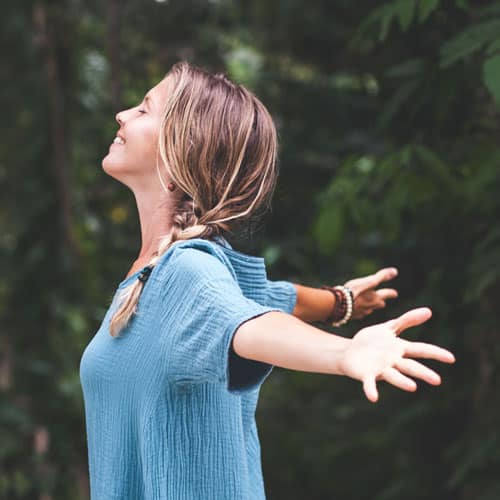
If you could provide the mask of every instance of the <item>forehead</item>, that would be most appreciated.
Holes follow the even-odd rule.
[[[149,98],[150,103],[151,103],[157,107],[161,108],[163,104],[166,100],[167,90],[167,83],[165,78],[164,78],[149,90],[146,94],[145,98]]]

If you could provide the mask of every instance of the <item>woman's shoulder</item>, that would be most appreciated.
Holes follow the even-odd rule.
[[[180,275],[181,280],[222,278],[223,279],[230,277],[246,289],[252,289],[265,287],[267,280],[267,273],[264,258],[246,254],[233,249],[225,239],[214,241],[201,238],[192,238],[192,239],[175,242],[159,260],[157,264],[158,269],[154,274],[162,281],[167,281],[174,275]]]
[[[190,273],[188,271],[195,273],[213,272],[220,268],[221,264],[228,269],[235,276],[233,267],[230,260],[225,253],[221,244],[213,241],[201,238],[192,238],[188,240],[183,240],[175,242],[157,262],[158,274],[177,272],[184,273],[188,279]]]

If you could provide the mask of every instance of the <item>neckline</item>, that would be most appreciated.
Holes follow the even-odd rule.
[[[228,253],[244,261],[248,264],[248,263],[252,263],[258,266],[258,267],[262,267],[265,261],[264,257],[255,256],[244,253],[234,249],[230,244],[224,237],[220,236],[216,236],[214,240],[210,240],[214,243],[217,244],[222,248],[224,252]],[[121,281],[118,285],[117,289],[121,289],[125,287],[130,284],[133,280],[138,278],[139,275],[142,271],[146,265]],[[168,253],[170,249],[169,249],[159,258],[161,259]],[[191,240],[184,240],[187,241],[193,241]],[[203,241],[209,241],[204,239]],[[157,264],[160,262],[158,260]]]
[[[249,262],[256,262],[260,264],[261,263],[265,261],[264,257],[256,256],[248,254],[242,252],[229,247],[223,247],[223,251],[233,255],[236,257],[238,257],[242,260]]]
[[[233,248],[230,244],[225,238],[221,236],[215,237],[220,241],[220,245],[223,249],[226,252],[242,259],[246,261],[252,261],[261,263],[265,261],[264,257],[251,255],[237,250]]]

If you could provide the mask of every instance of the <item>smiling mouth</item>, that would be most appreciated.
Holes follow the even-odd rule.
[[[121,138],[122,137],[116,136],[113,141],[113,144],[118,144],[122,145],[125,144],[125,141]]]

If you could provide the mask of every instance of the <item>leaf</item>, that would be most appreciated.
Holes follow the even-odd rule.
[[[371,38],[371,33],[377,29],[380,26],[377,37],[379,42],[383,41],[388,34],[389,28],[394,16],[394,10],[392,4],[385,4],[372,10],[362,21],[356,31],[353,38],[350,43],[353,47],[362,44],[363,37],[367,36]]]
[[[400,26],[403,31],[407,31],[413,20],[415,9],[416,4],[416,0],[398,0],[395,6],[395,10],[398,17],[399,22]]]
[[[440,51],[440,58],[441,56],[440,66],[444,68],[451,65],[459,60],[464,59],[478,50],[486,43],[497,39],[500,31],[500,19],[494,19],[486,22],[477,23],[462,31],[443,45]]]
[[[483,64],[483,80],[486,86],[496,101],[497,105],[500,105],[500,55],[495,55],[485,60]]]
[[[418,21],[421,23],[425,21],[429,16],[432,12],[438,8],[441,0],[420,0],[418,3]]]
[[[380,18],[381,28],[379,34],[379,41],[384,41],[387,37],[391,24],[395,14],[395,12],[392,7],[393,6],[389,4],[384,6],[380,11]]]
[[[394,2],[390,2],[382,5],[374,9],[362,22],[355,37],[359,40],[362,35],[378,25],[380,26],[378,37],[379,42],[384,42],[389,33],[393,21],[396,15],[403,30],[408,28],[412,21],[415,8],[416,0],[397,0]]]

